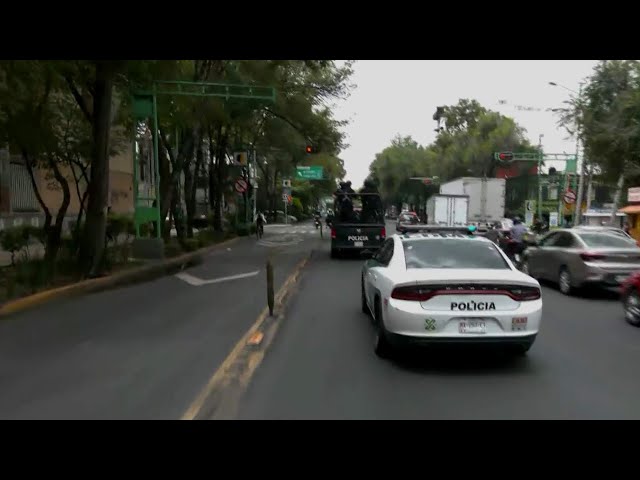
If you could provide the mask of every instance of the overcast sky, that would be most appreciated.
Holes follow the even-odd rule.
[[[597,61],[552,60],[546,61],[490,61],[472,60],[429,61],[368,60],[355,62],[353,82],[357,85],[350,98],[339,103],[335,110],[337,119],[350,119],[351,123],[345,129],[350,147],[341,153],[347,172],[347,177],[356,187],[361,185],[376,154],[388,146],[395,134],[410,135],[423,146],[434,141],[436,123],[432,118],[437,106],[455,104],[461,98],[476,99],[485,107],[511,117],[524,128],[531,143],[538,144],[538,135],[543,134],[543,146],[546,153],[575,153],[575,140],[566,138],[568,134],[557,127],[557,117],[545,109],[559,107],[572,94],[563,88],[550,86],[548,82],[553,81],[577,92],[581,81],[590,75]],[[537,108],[541,111],[519,111],[516,106]]]

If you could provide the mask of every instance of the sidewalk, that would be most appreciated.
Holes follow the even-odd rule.
[[[29,258],[41,258],[44,254],[44,247],[40,242],[32,244],[28,248],[29,254]],[[0,249],[0,268],[7,266],[11,264],[11,253]],[[124,234],[119,236],[118,243],[121,244],[128,240],[130,242],[134,240],[134,236]],[[171,237],[176,237],[177,233],[175,229],[171,229]],[[194,234],[198,233],[198,229],[194,229]],[[18,254],[15,256],[18,257]]]
[[[0,418],[137,419],[179,419],[237,342],[246,332],[267,305],[265,263],[269,251],[273,255],[275,291],[277,291],[298,263],[320,244],[317,236],[284,248],[270,249],[256,242],[255,237],[246,237],[227,247],[211,252],[202,264],[184,271],[206,282],[195,286],[175,276],[167,276],[154,281],[40,306],[0,322]]]

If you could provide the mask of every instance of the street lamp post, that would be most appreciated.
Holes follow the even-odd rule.
[[[576,166],[579,170],[578,181],[578,189],[575,208],[574,207],[573,225],[576,226],[581,223],[581,208],[583,199],[584,183],[584,179],[586,172],[586,162],[583,154],[582,162],[580,163],[579,155],[580,149],[580,137],[581,125],[579,115],[576,115]],[[576,101],[579,104],[581,97],[582,89],[584,82],[580,82],[578,92],[555,82],[549,82],[549,85],[561,87],[568,91],[577,95]]]
[[[538,147],[539,151],[537,173],[538,184],[538,188],[537,213],[538,221],[541,221],[542,217],[542,188],[541,175],[542,175],[541,171],[543,155],[542,148],[542,139],[544,136],[544,134],[539,134],[539,142]]]

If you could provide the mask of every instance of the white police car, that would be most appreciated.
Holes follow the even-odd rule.
[[[541,289],[538,281],[519,271],[507,257],[494,243],[483,237],[459,233],[428,231],[423,233],[413,232],[389,237],[377,253],[363,265],[361,279],[361,299],[363,313],[371,314],[376,331],[375,340],[375,353],[385,357],[396,347],[404,345],[417,345],[433,343],[484,343],[506,345],[521,353],[527,352],[536,339],[540,326],[542,311]]]

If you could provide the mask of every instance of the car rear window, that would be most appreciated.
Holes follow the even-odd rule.
[[[462,239],[427,239],[423,240],[415,240],[403,242],[406,269],[425,268],[475,269],[511,269],[493,243],[488,242]]]
[[[579,233],[580,237],[588,247],[595,248],[599,247],[604,248],[631,248],[636,245],[633,239],[621,236],[621,235],[612,233],[596,232],[591,232],[587,233]]]

